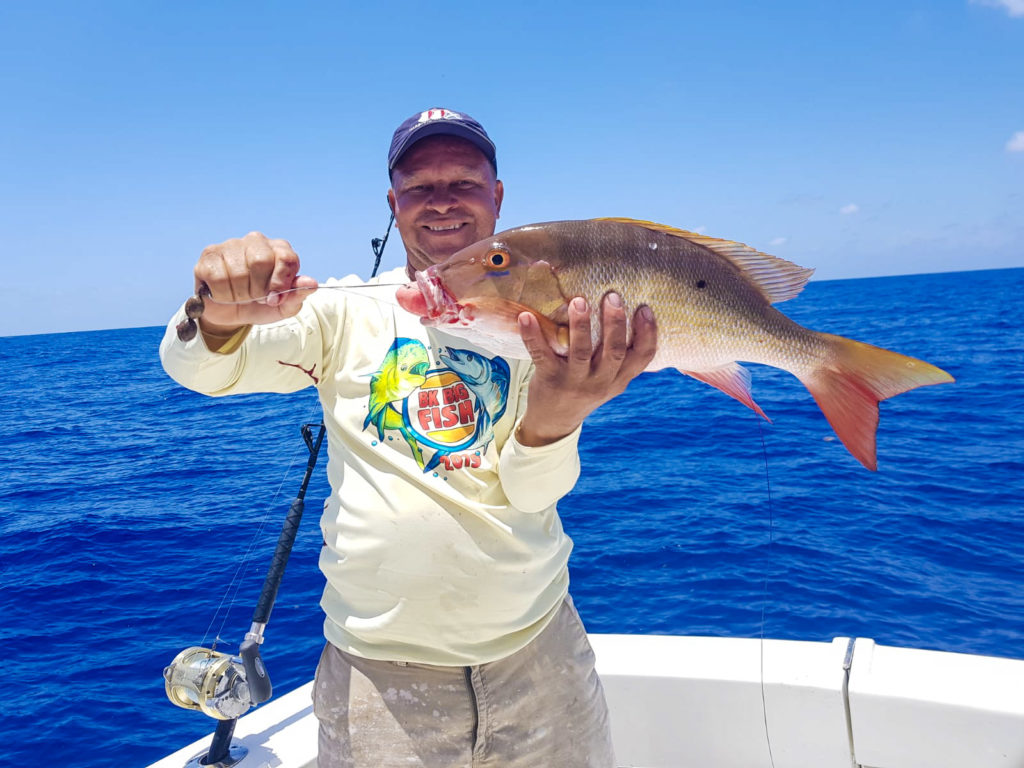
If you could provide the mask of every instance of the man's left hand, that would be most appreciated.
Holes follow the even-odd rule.
[[[647,367],[656,352],[657,329],[650,307],[642,306],[633,314],[632,339],[627,339],[626,315],[619,294],[609,293],[604,298],[601,308],[601,340],[595,349],[592,339],[590,310],[585,299],[576,296],[569,304],[569,349],[566,358],[556,354],[545,338],[535,317],[527,311],[519,315],[520,333],[535,365],[535,372],[529,386],[527,407],[516,437],[525,446],[539,446],[549,444],[573,432],[592,411],[624,391],[629,382]]]

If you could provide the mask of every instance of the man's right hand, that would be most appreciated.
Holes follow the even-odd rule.
[[[306,296],[316,290],[317,282],[314,278],[299,275],[299,258],[286,240],[266,238],[262,233],[252,232],[242,238],[230,240],[205,248],[194,270],[196,293],[205,283],[210,293],[199,321],[200,328],[205,332],[215,334],[231,333],[241,326],[270,323],[297,314]],[[217,302],[246,302],[233,304]]]

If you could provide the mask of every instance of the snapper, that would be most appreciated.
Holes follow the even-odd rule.
[[[804,384],[849,452],[868,469],[877,469],[876,444],[878,402],[917,387],[954,381],[948,373],[926,362],[843,337],[804,328],[771,306],[801,292],[813,271],[740,244],[650,222],[627,219],[594,219],[541,223],[508,230],[464,248],[445,261],[415,273],[415,283],[399,288],[396,299],[404,309],[420,316],[423,323],[471,340],[493,353],[512,358],[529,358],[516,321],[522,311],[534,313],[550,345],[561,354],[568,352],[568,301],[583,295],[592,309],[594,342],[600,339],[600,300],[611,290],[621,295],[629,320],[636,307],[647,304],[658,322],[658,349],[647,371],[671,367],[723,391],[768,419],[750,393],[750,374],[738,361],[763,364],[789,371]]]

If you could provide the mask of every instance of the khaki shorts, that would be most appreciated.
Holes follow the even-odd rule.
[[[568,597],[548,627],[528,646],[504,660],[472,667],[446,667],[367,660],[346,653],[327,643],[318,666],[313,693],[314,711],[320,721],[318,768],[390,768],[394,766],[428,768],[612,768],[614,761],[604,694],[594,667],[594,656],[572,601]]]

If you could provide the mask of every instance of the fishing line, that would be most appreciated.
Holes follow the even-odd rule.
[[[264,296],[242,300],[228,300],[216,299],[209,295],[203,293],[203,299],[212,303],[222,305],[241,305],[253,303],[266,303],[271,296],[280,296],[291,293],[310,290],[310,288],[293,288],[280,291],[273,292]],[[387,288],[401,286],[408,283],[371,283],[373,284],[356,285],[319,284],[315,287],[319,290],[326,289],[340,290],[366,296],[359,291],[363,290],[382,287]],[[396,302],[373,296],[368,296],[377,301],[398,306]]]
[[[224,616],[211,644],[214,651],[219,642],[231,610],[235,606],[238,593],[241,587],[243,572],[250,563],[252,554],[269,518],[271,509],[275,506],[287,475],[295,465],[295,453],[292,458],[282,477],[281,482],[259,520],[257,527],[251,536],[243,554],[238,560],[232,575],[200,644],[205,646],[211,630],[223,608]]]
[[[194,339],[199,330],[198,319],[203,315],[206,298],[218,305],[240,305],[254,303],[266,304],[270,298],[300,291],[310,291],[314,288],[293,288],[277,292],[273,291],[264,296],[241,300],[216,299],[212,297],[210,287],[203,281],[197,291],[183,306],[186,319],[177,324],[176,331],[179,341],[188,342]],[[337,289],[360,295],[359,290],[380,287],[391,288],[404,283],[379,283],[356,285],[318,284],[316,289]],[[379,302],[396,306],[398,302],[370,295],[369,297]]]
[[[239,558],[231,578],[211,619],[200,645],[205,646],[207,640],[221,610],[224,609],[224,616],[213,640],[212,649],[215,650],[233,607],[237,604],[236,600],[243,581],[243,572],[252,564],[252,555],[269,519],[271,511],[275,508],[285,482],[295,464],[298,453],[297,448],[293,453],[289,464],[282,475],[279,485],[265,509],[254,532],[250,538],[243,555]],[[312,421],[317,406],[313,406],[306,421]]]
[[[760,671],[762,710],[766,742],[770,763],[773,768],[774,764],[768,724],[764,677],[764,648],[766,613],[769,590],[770,571],[766,566],[765,571],[762,602],[760,634]],[[767,563],[772,563],[774,517],[767,449],[762,421],[759,417],[757,420],[762,449],[764,465],[768,507],[768,534]]]

